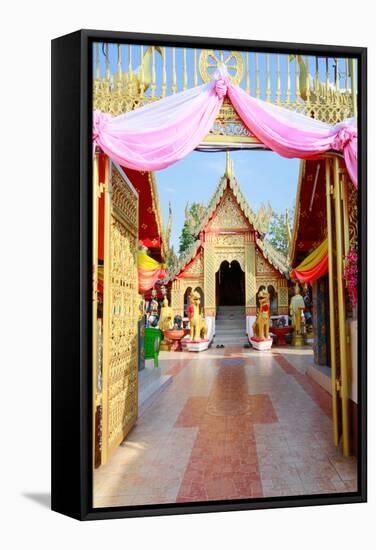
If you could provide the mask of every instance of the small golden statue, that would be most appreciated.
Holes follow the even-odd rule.
[[[292,323],[294,330],[292,340],[292,345],[296,346],[300,346],[304,345],[301,327],[302,320],[302,314],[305,308],[304,300],[300,293],[300,287],[298,283],[296,283],[295,288],[295,295],[291,298],[290,307],[290,314],[292,318]]]
[[[270,315],[269,294],[267,289],[263,288],[258,293],[259,304],[259,308],[256,319],[253,325],[253,333],[254,337],[261,339],[270,339],[269,331]]]
[[[190,341],[198,342],[198,341],[207,339],[207,324],[205,320],[200,311],[200,295],[197,291],[193,291],[190,295],[190,304],[188,308],[188,316],[190,323]]]
[[[162,305],[161,310],[159,322],[159,326],[162,331],[171,330],[173,327],[173,308],[169,306],[168,300],[166,294],[164,297],[163,303],[163,307]]]
[[[146,303],[143,295],[142,294],[138,294],[139,304],[138,315],[138,319],[139,321],[143,319],[145,317],[146,313]]]

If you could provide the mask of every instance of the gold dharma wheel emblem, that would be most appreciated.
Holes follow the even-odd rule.
[[[202,50],[199,57],[199,69],[200,75],[204,83],[208,82],[212,79],[217,68],[222,64],[226,66],[230,80],[235,85],[239,85],[244,75],[244,62],[242,54],[236,51],[214,50]]]

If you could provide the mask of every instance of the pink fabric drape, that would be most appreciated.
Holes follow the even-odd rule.
[[[98,112],[94,112],[93,129],[93,140],[110,158],[124,166],[136,170],[143,170],[147,171],[160,170],[180,160],[194,150],[209,132],[217,116],[227,89],[219,80],[176,94],[120,116],[112,118],[108,115]]]
[[[226,69],[223,65],[216,72],[212,82],[165,98],[120,116],[114,118],[99,112],[94,112],[93,123],[93,141],[113,160],[131,169],[149,171],[163,169],[186,156],[202,142],[214,123],[226,94],[246,127],[267,147],[284,157],[308,159],[329,150],[342,152],[351,181],[357,186],[357,129],[353,119],[345,121],[333,126],[252,97],[239,87],[230,83]]]
[[[149,270],[138,267],[138,278],[139,292],[144,293],[152,289],[155,285],[158,280],[162,280],[166,278],[166,273],[163,268],[154,270]]]
[[[357,130],[354,119],[350,119],[332,126],[325,123],[249,96],[246,92],[239,87],[228,84],[228,96],[234,108],[245,125],[260,141],[276,153],[288,158],[295,158],[308,159],[332,149],[343,153],[345,162],[352,182],[357,186]]]

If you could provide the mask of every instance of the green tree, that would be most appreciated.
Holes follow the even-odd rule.
[[[176,268],[178,264],[178,258],[175,253],[173,245],[168,249],[168,250],[165,263],[166,263],[167,269],[173,272]]]
[[[179,252],[181,255],[195,240],[195,233],[197,228],[205,215],[207,210],[205,206],[199,203],[195,202],[190,205],[190,207],[188,203],[185,210],[185,220],[179,240],[180,243]]]
[[[289,244],[288,225],[291,227],[291,223],[293,218],[293,210],[287,210],[286,214],[273,212],[270,225],[268,237],[269,241],[274,247],[278,251],[287,256]]]

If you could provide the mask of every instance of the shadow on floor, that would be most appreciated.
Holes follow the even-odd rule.
[[[41,506],[50,509],[51,505],[51,494],[49,493],[23,493],[22,496],[31,500],[35,502]]]

